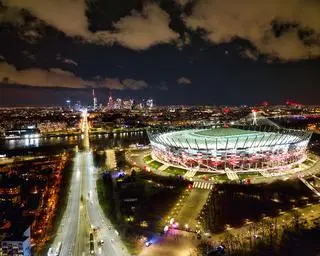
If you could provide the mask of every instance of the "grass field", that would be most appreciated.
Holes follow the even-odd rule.
[[[210,173],[202,172],[198,171],[195,175],[196,176],[208,176],[210,177],[214,174]]]
[[[171,174],[176,175],[183,175],[188,171],[184,169],[171,166],[167,168],[164,171]]]
[[[200,131],[194,133],[195,135],[208,136],[216,137],[229,136],[242,135],[246,135],[255,133],[259,133],[255,131],[251,131],[234,128],[216,128],[214,129],[208,129]]]
[[[216,174],[218,175],[214,175],[214,177],[215,181],[219,181],[223,182],[224,181],[228,181],[229,180],[226,174]]]
[[[110,219],[116,230],[118,230],[121,239],[129,251],[130,255],[138,255],[144,246],[139,239],[139,235],[147,236],[161,232],[163,229],[163,225],[160,225],[163,217],[167,215],[169,210],[174,206],[179,196],[185,189],[188,183],[187,181],[182,181],[175,177],[157,175],[151,172],[138,172],[134,177],[126,182],[127,187],[114,186],[112,180],[100,178],[97,179],[97,187],[98,199],[106,217]],[[139,201],[130,205],[123,201],[123,198],[134,197]],[[142,220],[148,223],[148,227],[141,227],[140,224]],[[131,222],[127,220],[128,215],[134,218]],[[131,206],[136,206],[133,212]]]
[[[148,155],[144,156],[143,160],[144,162],[148,162],[152,160],[152,159],[151,155]]]
[[[245,179],[252,178],[262,176],[260,172],[248,172],[246,173],[237,173],[237,174],[239,178],[239,179],[243,180],[241,179]]]
[[[163,164],[159,162],[154,160],[155,161],[153,161],[149,163],[148,162],[148,166],[152,168],[157,169],[163,165]]]
[[[311,161],[307,159],[307,160],[304,161],[303,164],[310,166],[314,165],[314,162]]]

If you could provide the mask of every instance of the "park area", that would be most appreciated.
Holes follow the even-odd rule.
[[[163,231],[163,218],[174,205],[177,199],[187,186],[187,181],[173,177],[158,176],[149,172],[138,172],[132,171],[131,174],[123,174],[119,175],[114,173],[105,172],[102,177],[98,179],[97,183],[98,195],[100,203],[106,215],[112,222],[115,227],[119,232],[122,239],[131,253],[137,254],[143,247],[143,238],[149,238],[153,236],[158,235]]]

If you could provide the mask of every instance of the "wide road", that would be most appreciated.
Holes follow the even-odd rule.
[[[98,176],[98,169],[94,167],[93,160],[93,155],[91,151],[88,151],[83,154],[85,154],[84,158],[87,159],[87,170],[85,180],[87,185],[83,186],[82,192],[86,195],[86,201],[87,203],[86,207],[90,224],[91,225],[98,228],[97,233],[95,238],[96,240],[95,246],[96,246],[96,255],[102,255],[123,256],[128,254],[118,235],[117,231],[113,228],[109,220],[104,217],[104,214],[98,200],[96,185],[96,180]],[[97,243],[99,240],[103,240],[104,243],[100,248]]]
[[[62,242],[60,255],[66,255],[64,256],[74,255],[74,251],[76,243],[77,233],[80,217],[80,211],[79,213],[80,205],[81,183],[81,170],[80,166],[81,160],[81,154],[77,152],[74,160],[74,164],[72,177],[70,187],[67,206],[65,211],[56,236],[52,245],[52,248],[55,249],[60,241]]]
[[[196,219],[197,217],[200,213],[209,196],[210,190],[206,189],[201,189],[193,188],[189,196],[184,203],[183,203],[181,207],[180,212],[176,218],[176,221],[182,225],[188,224],[191,230],[196,230],[197,221]]]
[[[90,165],[89,165],[87,157],[88,153],[88,148],[84,148],[86,149],[82,152],[79,152],[80,158],[81,158],[80,162],[81,178],[81,190],[79,191],[81,199],[79,211],[80,217],[79,224],[77,232],[76,244],[77,246],[74,251],[76,256],[77,255],[88,255],[89,253],[89,242],[90,222],[88,218],[86,207],[87,203],[86,197],[87,198],[86,194],[84,193],[87,182],[86,181],[87,174],[89,170]]]
[[[65,212],[56,236],[51,247],[55,250],[59,242],[62,242],[61,250],[59,255],[63,256],[76,255],[82,256],[89,255],[89,233],[92,232],[91,226],[99,227],[95,239],[95,255],[118,256],[124,256],[129,255],[121,241],[116,230],[112,226],[109,220],[105,217],[98,201],[96,189],[97,170],[94,166],[93,159],[93,154],[90,148],[88,132],[89,128],[87,118],[87,112],[84,110],[81,124],[83,133],[83,150],[75,153],[74,165],[67,205]],[[98,240],[103,240],[104,244],[99,247]]]

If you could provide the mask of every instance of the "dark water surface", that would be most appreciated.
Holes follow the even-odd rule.
[[[82,147],[83,141],[83,136],[60,136],[58,137],[45,137],[30,139],[4,139],[0,140],[0,155],[5,154],[8,156],[11,156],[25,154],[30,154],[38,152],[43,152],[52,153],[60,151],[66,149],[71,149],[77,146]],[[98,150],[107,148],[122,147],[127,147],[132,144],[148,144],[149,141],[145,132],[134,132],[136,133],[112,134],[108,134],[90,135],[89,138],[90,143],[90,147]]]

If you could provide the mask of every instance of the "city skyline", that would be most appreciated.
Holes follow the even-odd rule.
[[[91,103],[91,89],[95,89],[98,102],[106,105],[110,89],[114,98],[154,99],[158,105],[173,105],[177,104],[196,105],[257,105],[263,101],[267,101],[273,104],[280,104],[289,99],[305,104],[318,104],[320,76],[318,71],[320,51],[320,46],[317,40],[320,22],[318,17],[319,3],[310,0],[303,3],[293,0],[290,4],[273,0],[267,5],[262,1],[250,6],[250,1],[244,1],[241,5],[233,1],[157,1],[153,3],[141,0],[133,1],[95,1],[95,4],[82,1],[63,1],[64,5],[49,1],[45,2],[36,0],[25,2],[13,0],[3,2],[0,11],[1,32],[0,71],[0,106],[20,106],[31,105],[36,106],[63,105],[66,99],[79,100],[85,104]],[[215,10],[216,19],[212,19],[207,10]]]
[[[70,107],[0,108],[0,160],[2,177],[0,181],[0,227],[0,251],[5,255],[11,255],[18,251],[25,256],[46,254],[51,256],[84,255],[114,255],[125,256],[133,254],[143,256],[165,255],[176,256],[203,256],[218,252],[222,255],[238,255],[239,250],[251,254],[262,251],[258,255],[264,255],[265,250],[257,242],[257,236],[269,248],[280,251],[279,255],[314,255],[319,238],[320,132],[320,106],[301,106],[293,101],[281,106],[264,105],[260,108],[244,106],[238,107],[153,107],[153,101],[146,102],[141,107],[131,101],[109,98],[108,106],[97,107],[95,91],[91,90],[92,104],[87,108],[72,108],[71,102],[66,102]],[[233,236],[242,241],[241,246],[231,246]],[[298,224],[299,228],[290,239],[289,235]],[[294,254],[290,248],[298,244]],[[270,239],[268,233],[272,234],[272,243],[267,244]],[[203,243],[209,243],[203,250]]]

